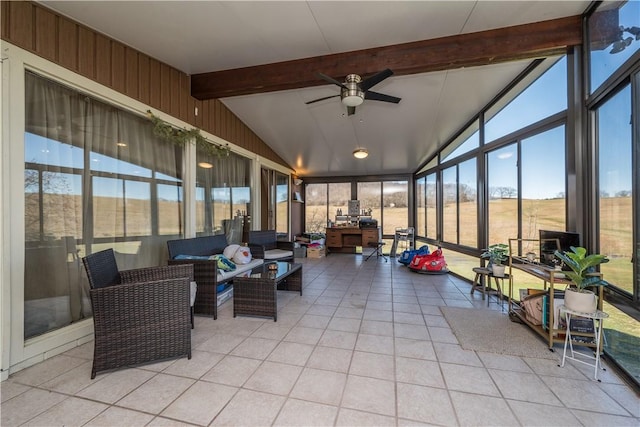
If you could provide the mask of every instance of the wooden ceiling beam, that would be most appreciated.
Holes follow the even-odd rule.
[[[320,72],[341,81],[347,74],[356,73],[365,78],[387,68],[393,69],[395,75],[405,75],[493,64],[566,53],[567,47],[582,44],[582,21],[580,15],[557,19],[479,32],[375,48],[221,71],[191,75],[191,95],[201,100],[326,85],[326,81],[315,75]]]

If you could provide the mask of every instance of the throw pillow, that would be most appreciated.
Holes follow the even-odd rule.
[[[232,244],[230,245],[229,245],[224,249],[223,254],[226,258],[231,259],[233,259],[234,256],[237,251],[241,246],[238,244]]]
[[[214,255],[209,258],[212,260],[216,260],[217,262],[217,268],[223,271],[233,271],[236,269],[236,265],[230,260],[222,254],[217,254],[219,255]]]
[[[236,252],[233,257],[233,261],[237,264],[247,264],[251,261],[252,257],[251,251],[250,251],[249,247],[241,246]]]

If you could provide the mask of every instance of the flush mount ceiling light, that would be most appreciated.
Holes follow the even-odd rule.
[[[363,148],[360,148],[353,151],[353,156],[358,159],[363,159],[367,157],[368,156],[368,152],[367,150]]]
[[[214,166],[210,163],[206,162],[200,162],[199,161],[198,166],[205,169],[209,169],[213,167]]]

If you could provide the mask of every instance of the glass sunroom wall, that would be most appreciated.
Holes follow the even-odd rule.
[[[603,308],[609,315],[604,327],[605,341],[604,352],[639,385],[640,381],[640,355],[638,350],[640,339],[640,304],[640,263],[638,253],[640,246],[640,211],[637,207],[640,191],[637,187],[639,180],[638,132],[640,101],[637,95],[640,82],[638,51],[640,44],[637,34],[640,23],[640,3],[635,1],[619,2],[602,2],[588,18],[589,56],[589,83],[591,96],[587,101],[590,111],[590,127],[594,132],[590,136],[595,148],[593,159],[597,167],[592,181],[597,212],[593,222],[596,230],[598,245],[592,249],[609,257],[610,262],[601,265],[600,269],[605,279],[610,282],[609,290],[618,296],[615,306],[605,301]]]

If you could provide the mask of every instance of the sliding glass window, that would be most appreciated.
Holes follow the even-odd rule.
[[[153,125],[145,118],[119,109],[28,71],[25,76],[26,100],[26,126],[24,154],[25,232],[24,335],[26,339],[51,331],[92,315],[86,278],[82,271],[80,257],[109,247],[115,250],[119,268],[124,269],[165,264],[166,240],[183,236],[182,149],[153,135]]]

